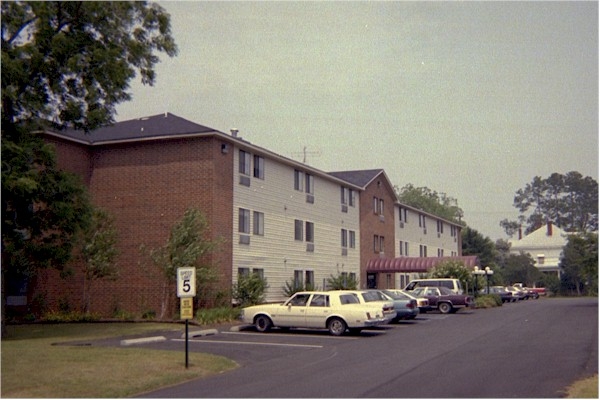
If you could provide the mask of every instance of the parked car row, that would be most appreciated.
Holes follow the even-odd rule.
[[[414,319],[421,312],[426,312],[437,307],[442,313],[454,312],[461,308],[472,306],[473,302],[471,296],[457,295],[443,287],[430,288],[423,286],[424,292],[407,292],[399,290],[355,290],[309,291],[298,292],[282,303],[258,305],[242,308],[240,318],[244,323],[251,324],[260,332],[265,332],[274,327],[287,329],[292,328],[326,329],[333,335],[338,336],[343,334],[348,330],[353,333],[357,333],[366,328],[406,319]]]
[[[538,299],[540,295],[541,290],[535,290],[531,288],[515,286],[492,286],[489,288],[489,294],[496,294],[500,296],[503,302],[515,302],[521,300],[534,299]],[[480,291],[480,294],[488,294],[488,289],[485,288]]]

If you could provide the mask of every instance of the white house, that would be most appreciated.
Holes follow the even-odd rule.
[[[524,237],[517,238],[516,240],[510,240],[510,253],[515,254],[519,254],[522,252],[530,254],[535,261],[535,265],[540,272],[555,274],[560,277],[561,272],[559,267],[560,257],[563,249],[567,242],[569,233],[564,231],[549,221],[545,226],[541,227],[535,231]]]

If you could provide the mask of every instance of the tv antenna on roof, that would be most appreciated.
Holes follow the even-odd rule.
[[[302,152],[294,152],[292,153],[292,157],[303,156],[302,163],[306,163],[307,155],[318,157],[322,154],[321,153],[320,151],[307,151],[307,147],[305,145]]]

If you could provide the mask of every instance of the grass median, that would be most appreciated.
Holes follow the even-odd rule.
[[[168,330],[184,332],[184,328],[179,325],[152,323],[91,323],[87,324],[54,324],[7,326],[7,338],[2,340],[1,359],[1,397],[6,398],[97,398],[102,397],[117,398],[126,397],[193,379],[221,373],[238,367],[235,362],[223,357],[199,353],[189,353],[189,368],[185,369],[185,355],[182,347],[182,352],[153,350],[131,347],[115,348],[111,347],[59,345],[66,342],[97,339],[140,334]]]

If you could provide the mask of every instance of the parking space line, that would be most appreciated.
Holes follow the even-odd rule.
[[[207,340],[190,339],[189,342],[202,343],[215,343],[226,344],[245,345],[268,346],[291,347],[314,348],[323,348],[323,346],[317,345],[288,344],[277,343],[267,342],[253,342],[231,341]],[[170,339],[173,341],[185,341],[185,339]]]
[[[286,337],[291,338],[289,337],[293,336],[288,333],[284,333],[280,334],[269,332],[271,333],[263,333],[241,332],[220,332],[220,334],[231,335],[243,335],[247,336],[248,335],[268,337]],[[357,337],[336,336],[326,335],[314,335],[306,334],[303,336],[296,336],[299,337],[307,337],[314,338],[316,337],[325,339],[342,340],[355,340],[359,338]]]

